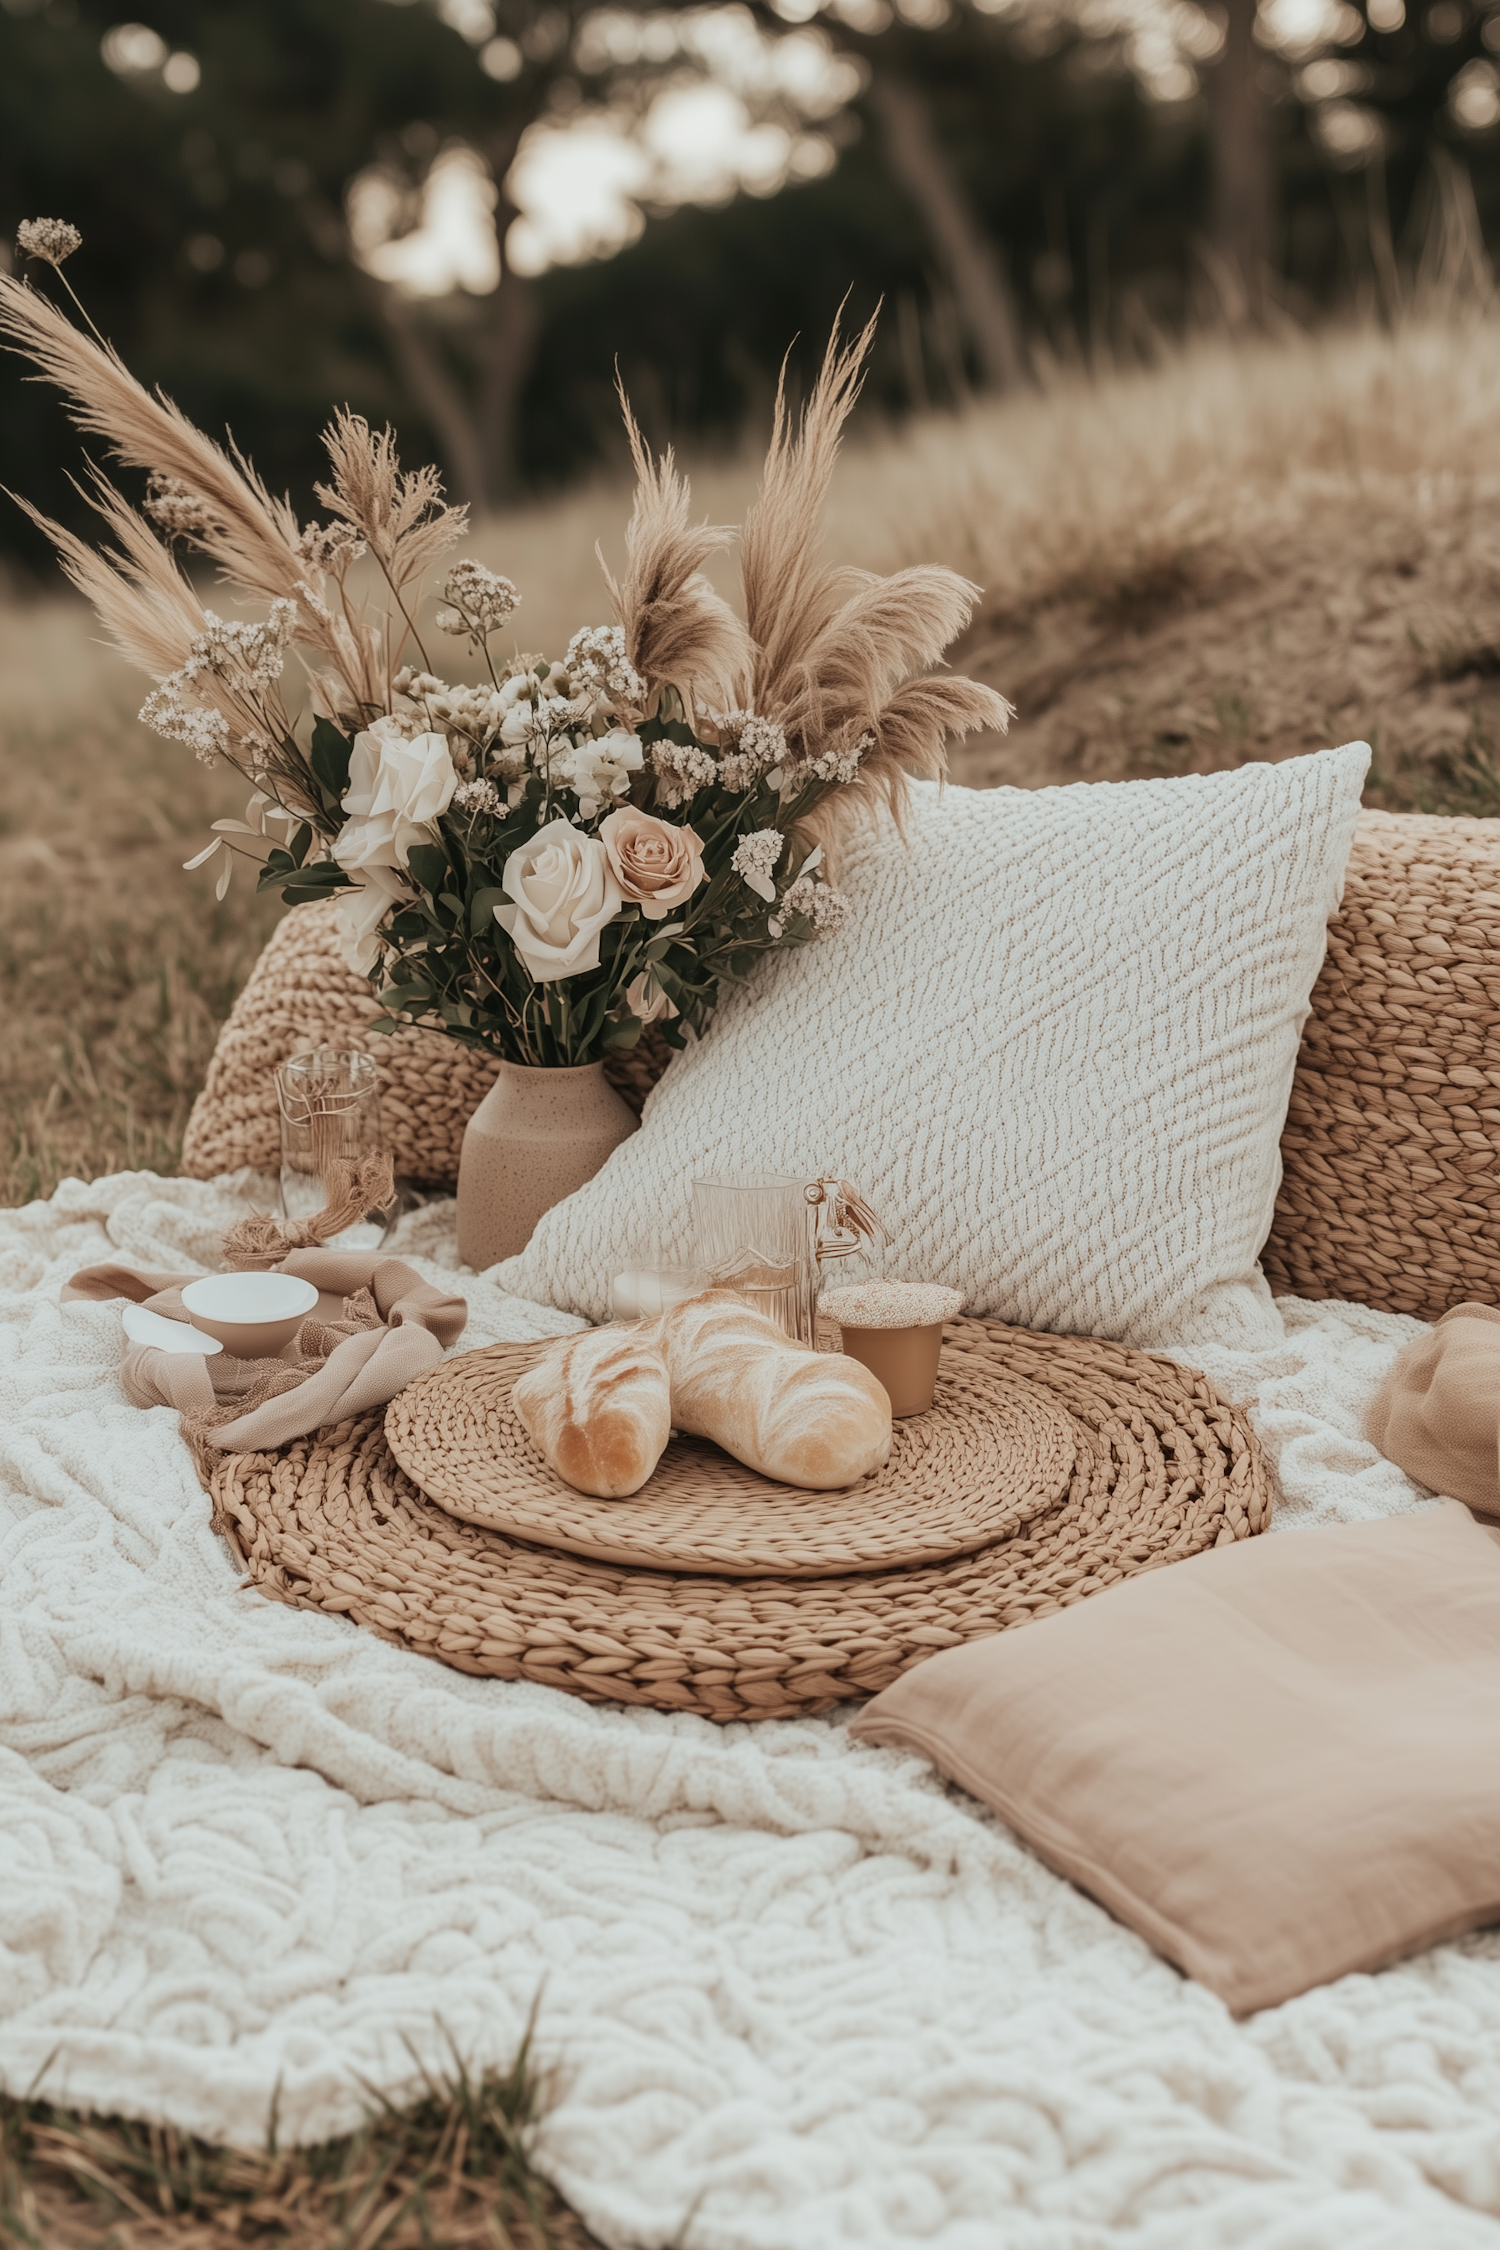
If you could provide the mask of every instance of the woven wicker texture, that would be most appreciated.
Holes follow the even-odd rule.
[[[1330,925],[1327,955],[1302,1041],[1282,1144],[1283,1182],[1262,1264],[1274,1290],[1315,1298],[1338,1297],[1431,1320],[1467,1298],[1500,1303],[1500,941],[1500,822],[1366,813],[1357,829],[1340,913]]]
[[[204,1178],[245,1165],[273,1173],[280,1163],[280,1127],[272,1072],[289,1057],[324,1043],[370,1052],[379,1066],[383,1128],[398,1174],[438,1185],[455,1181],[464,1126],[496,1076],[496,1066],[486,1057],[435,1032],[412,1030],[380,1035],[367,1027],[380,1010],[369,982],[347,969],[338,946],[337,906],[332,901],[294,909],[279,923],[239,996],[220,1036],[185,1133],[182,1164],[188,1176]],[[637,1114],[671,1051],[650,1031],[634,1051],[608,1060],[606,1073]]]
[[[377,1413],[322,1432],[275,1455],[227,1455],[212,1474],[216,1520],[238,1544],[251,1584],[273,1599],[346,1615],[384,1638],[472,1673],[540,1681],[589,1698],[696,1712],[716,1720],[786,1716],[873,1694],[922,1658],[1054,1611],[1138,1572],[1264,1530],[1270,1516],[1268,1473],[1245,1414],[1220,1400],[1204,1376],[1122,1346],[961,1320],[950,1329],[944,1357],[951,1373],[965,1357],[1012,1380],[1030,1381],[1074,1419],[1079,1456],[1067,1495],[1014,1538],[955,1561],[907,1571],[820,1580],[720,1579],[626,1570],[530,1546],[457,1520],[425,1498],[393,1460]]]
[[[676,1436],[642,1491],[627,1499],[601,1500],[576,1491],[547,1466],[510,1404],[511,1387],[548,1345],[495,1345],[444,1363],[401,1393],[386,1412],[386,1439],[396,1460],[425,1495],[456,1517],[541,1545],[628,1566],[679,1572],[814,1577],[942,1560],[1006,1538],[1058,1501],[1074,1473],[1076,1442],[1073,1420],[1032,1384],[1017,1382],[969,1354],[940,1377],[932,1411],[896,1425],[891,1455],[885,1466],[843,1490],[815,1492],[769,1481],[705,1440]]]

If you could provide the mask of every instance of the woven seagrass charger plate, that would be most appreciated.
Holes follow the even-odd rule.
[[[675,1436],[648,1483],[633,1497],[606,1501],[577,1492],[548,1467],[510,1403],[512,1385],[549,1345],[495,1345],[448,1361],[401,1393],[386,1410],[385,1435],[397,1462],[426,1497],[457,1517],[535,1544],[637,1568],[743,1576],[815,1577],[943,1560],[1005,1539],[1059,1500],[1073,1473],[1078,1443],[1071,1417],[1041,1390],[970,1354],[943,1367],[931,1411],[895,1424],[891,1456],[883,1467],[842,1490],[812,1492],[761,1477],[706,1440]]]
[[[473,1674],[538,1681],[595,1700],[694,1712],[715,1720],[786,1717],[874,1694],[923,1658],[1052,1612],[1137,1573],[1264,1530],[1271,1514],[1268,1471],[1244,1413],[1221,1400],[1203,1375],[1122,1346],[962,1319],[948,1328],[943,1360],[950,1373],[973,1364],[1035,1386],[1074,1423],[1076,1459],[1066,1492],[1013,1536],[955,1560],[899,1570],[812,1579],[711,1577],[624,1568],[546,1549],[457,1519],[425,1497],[394,1460],[378,1412],[315,1433],[272,1455],[223,1455],[211,1473],[216,1526],[228,1534],[253,1586],[272,1599],[343,1615],[383,1638]]]

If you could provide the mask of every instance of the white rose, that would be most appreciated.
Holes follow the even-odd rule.
[[[680,1011],[662,986],[656,981],[654,969],[649,968],[630,981],[624,996],[627,1007],[647,1025],[653,1024],[660,1019],[676,1017]]]
[[[496,921],[509,935],[524,966],[537,982],[551,981],[599,967],[599,933],[625,903],[603,846],[560,817],[541,828],[528,843],[508,858],[502,874],[502,885],[512,903],[494,909]]]
[[[395,720],[384,716],[354,738],[351,756],[349,785],[341,803],[351,817],[334,842],[333,855],[349,872],[406,866],[411,846],[436,839],[435,822],[450,803],[458,778],[443,734],[431,732],[406,739]]]
[[[355,973],[366,977],[373,971],[380,952],[380,930],[395,905],[410,898],[399,878],[390,869],[374,865],[362,870],[358,889],[337,892],[341,925],[340,944],[345,964]]]

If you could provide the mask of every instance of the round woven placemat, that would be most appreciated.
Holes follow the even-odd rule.
[[[386,1639],[471,1673],[536,1680],[589,1698],[695,1712],[716,1720],[789,1716],[875,1693],[922,1658],[1064,1607],[1138,1572],[1265,1530],[1270,1511],[1268,1471],[1244,1413],[1221,1400],[1203,1375],[1122,1346],[962,1320],[949,1327],[944,1362],[971,1359],[1037,1385],[1074,1419],[1078,1456],[1067,1494],[1015,1537],[953,1561],[897,1572],[808,1580],[689,1577],[620,1568],[538,1548],[457,1520],[423,1496],[393,1460],[378,1411],[298,1441],[275,1455],[225,1455],[211,1473],[216,1522],[234,1540],[251,1584],[274,1600],[343,1614]]]
[[[743,1576],[816,1577],[944,1560],[1010,1536],[1061,1498],[1074,1470],[1077,1442],[1072,1418],[1040,1389],[971,1354],[942,1370],[931,1411],[896,1424],[886,1465],[844,1489],[811,1491],[763,1478],[708,1441],[675,1435],[646,1486],[629,1499],[606,1500],[579,1493],[548,1467],[510,1403],[513,1384],[548,1344],[490,1346],[443,1364],[400,1394],[386,1411],[385,1436],[398,1463],[424,1494],[454,1516],[539,1545],[636,1568]]]

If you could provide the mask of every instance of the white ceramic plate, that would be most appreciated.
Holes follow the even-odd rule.
[[[221,1343],[181,1321],[167,1318],[138,1304],[128,1303],[123,1309],[122,1320],[126,1335],[134,1341],[172,1353],[212,1356],[224,1350]]]

